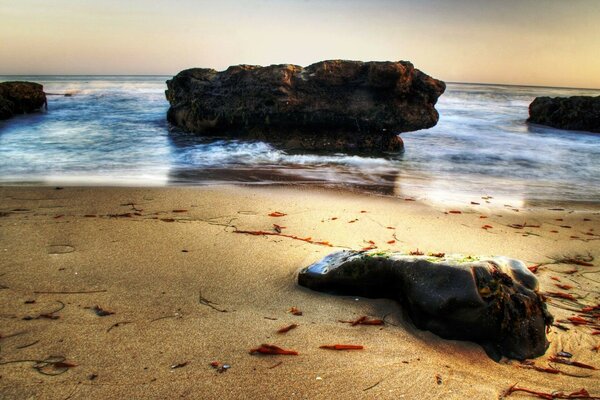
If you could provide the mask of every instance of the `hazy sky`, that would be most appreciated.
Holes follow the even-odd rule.
[[[196,66],[222,69],[232,64],[257,64],[290,63],[305,65],[325,59],[384,60],[408,60],[430,75],[448,81],[480,82],[600,88],[600,0],[345,0],[249,0],[245,1],[155,0],[0,0],[0,74],[174,74],[183,69]]]

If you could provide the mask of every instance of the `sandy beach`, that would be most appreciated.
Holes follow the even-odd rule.
[[[8,399],[163,398],[317,398],[498,399],[511,385],[544,392],[588,390],[591,395],[600,396],[599,371],[548,362],[559,350],[573,353],[573,360],[600,368],[598,349],[600,338],[589,325],[574,325],[565,319],[578,315],[571,301],[549,297],[549,310],[567,331],[553,326],[547,338],[552,342],[545,356],[535,359],[535,366],[560,370],[558,374],[545,373],[513,360],[492,361],[478,344],[443,339],[415,328],[393,300],[331,296],[299,287],[294,280],[299,270],[333,251],[348,248],[358,250],[373,245],[382,250],[458,253],[470,255],[503,255],[520,259],[530,266],[542,264],[537,271],[542,291],[572,294],[581,307],[597,305],[600,297],[600,210],[559,204],[539,209],[481,197],[451,206],[314,188],[216,186],[188,188],[6,187],[0,188],[0,397]],[[297,356],[250,355],[248,351],[265,342],[299,352]],[[355,319],[363,315],[386,320],[384,326],[353,326],[338,321]],[[320,349],[321,344],[362,344],[363,351],[331,351]],[[236,230],[277,232],[274,223],[287,236],[238,234]],[[299,326],[282,335],[276,331],[292,323]],[[527,393],[513,393],[509,398],[528,398]],[[302,311],[302,316],[289,313],[292,306]]]

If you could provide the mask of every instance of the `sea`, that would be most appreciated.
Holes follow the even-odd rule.
[[[167,124],[166,113],[169,106],[164,94],[167,76],[0,76],[0,81],[23,80],[40,82],[48,94],[48,110],[0,122],[0,185],[186,186],[231,183],[249,185],[308,185],[361,191],[395,197],[435,202],[461,202],[488,197],[504,200],[514,205],[537,205],[563,203],[600,204],[600,134],[560,130],[527,123],[528,106],[536,96],[600,95],[600,90],[451,83],[436,105],[440,115],[439,123],[433,128],[401,134],[406,147],[402,153],[373,156],[338,153],[290,153],[264,142],[200,138],[183,132]]]

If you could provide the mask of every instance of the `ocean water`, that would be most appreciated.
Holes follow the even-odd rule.
[[[450,83],[437,105],[441,120],[434,128],[402,134],[406,149],[402,154],[374,157],[340,154],[289,154],[266,143],[208,139],[191,136],[169,126],[165,117],[169,105],[164,96],[166,76],[38,76],[16,77],[0,76],[0,80],[29,80],[42,83],[48,96],[48,112],[21,116],[0,123],[0,184],[95,185],[188,185],[236,182],[259,184],[303,184],[345,187],[404,197],[435,201],[475,199],[485,195],[520,203],[567,202],[600,203],[600,134],[566,131],[527,124],[528,104],[537,96],[600,95],[600,90],[589,90]]]

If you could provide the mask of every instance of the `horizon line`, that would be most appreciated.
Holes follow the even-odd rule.
[[[0,74],[0,77],[57,77],[61,76],[66,77],[173,77],[176,75],[164,74]],[[449,81],[442,81],[443,82],[449,84],[477,85],[488,86],[500,86],[519,87],[536,88],[559,89],[588,90],[600,90],[600,88],[563,86],[550,86],[527,84],[518,84],[483,82],[471,82]]]

